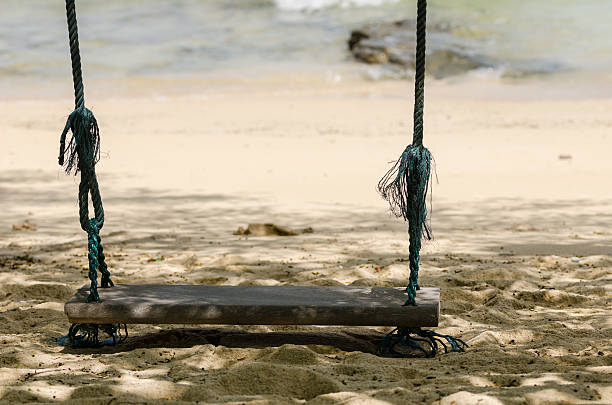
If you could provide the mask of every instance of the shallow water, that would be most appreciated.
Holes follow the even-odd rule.
[[[81,45],[86,77],[93,78],[142,76],[204,75],[226,75],[231,71],[244,74],[274,71],[349,71],[375,78],[385,76],[376,73],[376,67],[362,65],[354,61],[346,49],[346,42],[351,30],[369,22],[415,17],[415,0],[233,0],[227,1],[203,0],[108,0],[104,2],[78,0],[77,7]],[[607,21],[612,12],[612,2],[605,0],[429,0],[429,18],[432,24],[448,24],[452,37],[430,34],[429,41],[434,47],[437,41],[451,41],[447,45],[491,60],[491,67],[478,72],[489,76],[500,76],[510,72],[510,76],[520,77],[535,73],[547,75],[563,72],[612,81],[608,68],[612,60],[611,24]],[[0,85],[15,79],[65,80],[70,71],[64,5],[61,1],[35,0],[2,0],[0,18]]]

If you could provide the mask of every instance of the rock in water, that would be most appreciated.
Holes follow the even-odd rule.
[[[294,231],[285,227],[275,225],[270,223],[264,224],[249,224],[246,230],[240,226],[234,235],[242,235],[265,236],[294,236],[298,234]]]
[[[348,47],[355,59],[365,63],[395,66],[415,69],[415,20],[402,20],[389,23],[378,23],[370,24],[360,29],[353,30],[348,41]],[[449,37],[439,41],[428,41],[427,72],[437,78],[442,78],[459,74],[483,67],[490,67],[491,65],[481,58],[469,54],[466,49],[457,46],[457,38],[453,36],[448,25],[430,24],[428,28],[430,32],[435,32],[438,37]]]

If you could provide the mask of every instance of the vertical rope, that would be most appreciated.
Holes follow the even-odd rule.
[[[378,183],[378,191],[389,203],[393,213],[407,221],[409,225],[409,247],[410,277],[406,290],[408,297],[405,305],[416,305],[416,293],[420,288],[418,282],[421,242],[423,235],[431,240],[431,234],[426,222],[427,214],[426,199],[431,173],[431,153],[423,145],[423,125],[426,48],[426,0],[417,0],[417,28],[415,84],[414,121],[413,140],[393,166]],[[461,339],[418,328],[410,328],[400,327],[389,333],[379,347],[379,353],[386,356],[397,357],[433,357],[438,353],[439,345],[443,346],[445,352],[463,352],[467,346]],[[405,349],[398,351],[395,347]]]
[[[426,221],[427,217],[426,197],[431,173],[431,153],[423,145],[424,81],[425,77],[426,41],[426,0],[417,0],[417,27],[415,83],[414,123],[412,144],[408,145],[393,167],[383,176],[378,185],[378,190],[382,197],[388,201],[393,213],[408,222],[410,243],[409,248],[410,277],[406,291],[408,296],[406,305],[416,305],[416,293],[419,289],[418,279],[421,243],[423,236],[431,240],[431,234]]]
[[[413,140],[412,145],[420,147],[423,143],[423,126],[424,104],[425,61],[426,57],[426,14],[427,0],[418,0],[417,7],[417,25],[416,29],[417,33],[416,54],[415,81],[414,123]]]
[[[66,10],[69,38],[72,67],[72,71],[75,99],[75,109],[84,106],[84,93],[79,45],[77,21],[76,17],[75,2],[74,0],[66,0]]]
[[[90,287],[90,294],[88,298],[88,302],[98,302],[100,299],[97,290],[97,270],[99,266],[99,252],[98,248],[99,240],[99,230],[97,227],[97,222],[94,217],[89,221],[88,238],[88,250],[89,272],[88,276],[91,282]]]
[[[71,59],[75,101],[75,109],[68,118],[60,139],[60,152],[58,160],[59,164],[65,166],[67,172],[81,173],[78,196],[79,208],[79,218],[81,227],[88,235],[88,245],[89,277],[91,281],[89,301],[99,301],[97,277],[98,269],[101,273],[101,284],[103,288],[113,286],[107,266],[99,232],[104,223],[104,212],[95,169],[95,165],[100,157],[100,137],[97,122],[92,112],[85,107],[83,82],[79,47],[75,0],[66,0],[66,12]],[[90,196],[95,211],[94,218],[89,219],[89,200]],[[73,135],[66,149],[66,136],[70,130]]]

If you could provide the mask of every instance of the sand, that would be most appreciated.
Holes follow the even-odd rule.
[[[442,321],[438,331],[453,334],[470,343],[468,352],[441,355],[434,359],[393,359],[377,357],[375,342],[388,328],[168,325],[130,327],[131,338],[121,346],[79,351],[53,343],[69,329],[62,305],[86,280],[86,239],[78,224],[76,197],[78,179],[64,176],[56,164],[59,134],[72,105],[70,98],[0,101],[0,402],[138,403],[361,404],[487,404],[612,403],[612,274],[611,99],[554,97],[532,85],[481,84],[477,93],[464,83],[441,83],[428,86],[425,141],[435,155],[439,182],[434,184],[432,224],[436,238],[423,248],[421,285],[441,287]],[[103,82],[90,85],[87,100],[101,126],[103,157],[97,168],[107,219],[101,235],[114,281],[124,283],[163,283],[275,285],[405,285],[408,274],[406,225],[391,216],[375,192],[376,182],[410,139],[411,118],[410,83],[272,79],[246,83],[206,82],[181,93],[162,83],[135,84],[111,95]],[[233,235],[237,228],[265,222],[299,231],[312,226],[312,232],[288,236]]]

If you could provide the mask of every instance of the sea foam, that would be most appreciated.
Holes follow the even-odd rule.
[[[392,3],[396,3],[400,0],[275,0],[275,3],[278,8],[283,10],[300,11],[314,11],[327,8],[335,7],[348,8],[352,7],[375,6]]]

